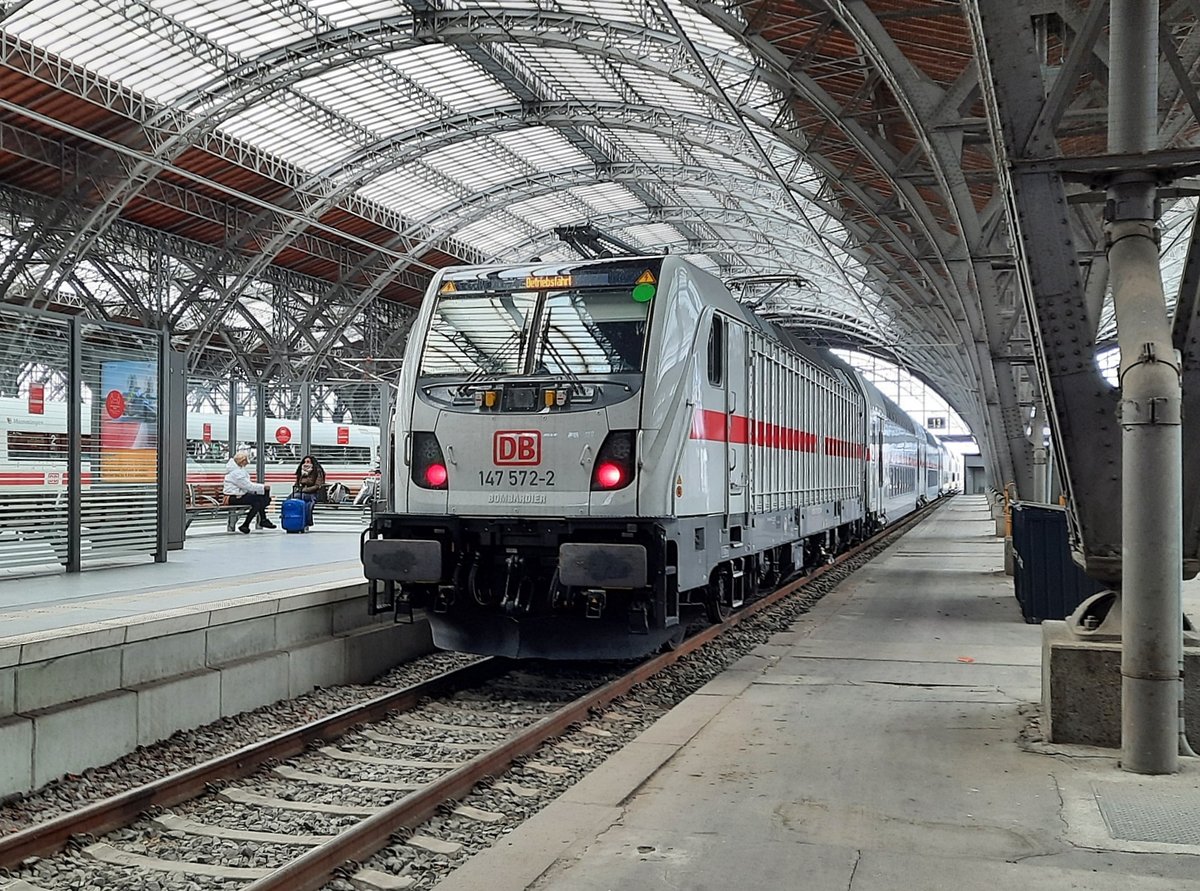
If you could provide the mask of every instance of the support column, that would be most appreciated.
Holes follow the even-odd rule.
[[[1108,188],[1106,208],[1108,252],[1121,358],[1122,496],[1122,768],[1135,773],[1158,774],[1177,772],[1180,736],[1182,634],[1180,588],[1182,577],[1182,525],[1181,390],[1179,362],[1173,346],[1162,285],[1155,228],[1157,187],[1148,171],[1129,171],[1118,176]],[[1156,149],[1159,0],[1112,0],[1110,11],[1109,152],[1136,153]]]
[[[1035,397],[1034,412],[1031,422],[1030,440],[1032,445],[1032,472],[1033,478],[1032,499],[1035,503],[1042,504],[1048,503],[1048,450],[1045,443],[1045,429],[1047,417],[1045,402],[1040,394]]]

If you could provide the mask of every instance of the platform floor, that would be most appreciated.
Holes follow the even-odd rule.
[[[139,562],[130,565],[92,569],[82,573],[0,578],[0,647],[10,639],[35,634],[256,595],[268,596],[327,583],[331,586],[363,580],[359,554],[360,529],[354,525],[320,522],[304,535],[288,535],[280,530],[255,530],[249,535],[220,532],[189,537],[183,550],[169,552],[167,563]]]
[[[1040,629],[1021,620],[985,500],[963,496],[949,502],[832,593],[793,628],[775,637],[679,706],[640,738],[493,849],[476,857],[439,886],[440,891],[539,889],[594,891],[622,888],[725,889],[733,888],[874,891],[897,889],[1192,889],[1200,890],[1200,765],[1190,762],[1179,776],[1146,778],[1120,772],[1113,752],[1026,744],[1040,695]],[[1131,834],[1160,839],[1168,831],[1188,844],[1130,839]],[[1198,605],[1193,582],[1188,603]]]

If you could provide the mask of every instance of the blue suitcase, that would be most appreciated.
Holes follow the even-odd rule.
[[[288,498],[281,503],[281,524],[284,530],[289,533],[302,533],[306,531],[307,523],[307,504],[304,499]]]

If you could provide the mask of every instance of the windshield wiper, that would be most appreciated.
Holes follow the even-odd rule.
[[[571,394],[586,395],[587,391],[579,375],[572,370],[561,354],[548,337],[550,326],[548,320],[542,334],[542,344],[545,350],[550,353],[560,367],[562,375],[566,377],[571,385]]]
[[[504,360],[513,350],[515,344],[518,348],[518,352],[524,341],[524,329],[513,331],[507,339],[491,354],[485,357],[494,367],[486,370],[481,363],[459,386],[459,395],[464,395],[470,385],[490,376],[504,374]]]

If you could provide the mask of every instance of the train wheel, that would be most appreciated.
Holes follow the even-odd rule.
[[[730,615],[729,582],[727,575],[722,569],[718,569],[713,575],[705,592],[705,607],[708,620],[713,624],[720,624]]]

